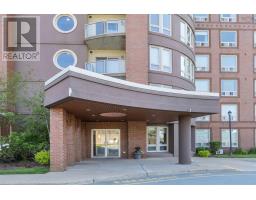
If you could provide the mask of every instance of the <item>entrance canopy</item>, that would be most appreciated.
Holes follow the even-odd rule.
[[[76,67],[70,67],[60,72],[54,76],[45,83],[45,106],[49,108],[54,107],[60,107],[80,118],[85,121],[135,121],[139,120],[146,121],[150,123],[164,123],[178,120],[178,117],[184,115],[190,115],[192,118],[217,113],[219,112],[219,95],[216,93],[210,93],[163,88],[136,83],[107,76],[92,72]]]

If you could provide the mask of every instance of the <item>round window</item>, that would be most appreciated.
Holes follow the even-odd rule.
[[[74,15],[70,15],[62,14],[61,15],[57,15],[54,17],[53,24],[55,28],[56,29],[60,32],[63,33],[67,33],[71,32],[75,29],[77,25],[77,21]]]
[[[61,69],[68,68],[66,67],[72,66],[76,66],[77,62],[77,57],[75,53],[69,50],[64,49],[66,50],[61,50],[55,53],[53,60],[54,63],[56,67],[60,68]]]

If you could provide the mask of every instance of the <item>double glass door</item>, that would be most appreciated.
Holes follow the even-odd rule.
[[[164,126],[148,126],[147,129],[147,151],[150,152],[167,152],[168,150],[168,128]]]
[[[120,130],[118,129],[93,129],[92,132],[92,157],[120,157]]]

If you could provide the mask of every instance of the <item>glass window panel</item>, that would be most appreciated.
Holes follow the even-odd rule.
[[[158,70],[160,66],[160,53],[158,48],[151,47],[150,50],[150,63],[151,69]]]
[[[151,145],[156,145],[157,143],[157,128],[155,127],[148,127],[147,131],[148,137],[148,144]]]
[[[237,80],[221,80],[221,90],[224,91],[237,91]]]
[[[150,30],[154,32],[159,32],[160,28],[159,19],[159,14],[151,14],[150,17]]]
[[[167,144],[167,128],[161,128],[163,127],[159,128],[159,133],[158,131],[159,139],[160,144]]]
[[[234,31],[221,31],[221,42],[230,42],[235,43],[236,41],[236,32]]]
[[[164,14],[163,17],[163,33],[167,35],[170,35],[170,29],[171,21],[170,23],[171,17],[172,16],[168,14]]]
[[[97,22],[96,25],[96,35],[104,34],[104,22]]]
[[[195,81],[196,91],[205,92],[209,92],[210,90],[210,80],[204,79],[196,79]]]
[[[196,42],[203,42],[207,43],[208,41],[208,31],[196,31],[195,34]]]
[[[164,71],[166,71],[170,72],[171,70],[171,52],[168,50],[162,49],[162,64],[164,68]]]
[[[196,55],[195,57],[196,63],[196,67],[199,68],[204,68],[209,69],[209,55]]]
[[[237,68],[237,56],[235,55],[221,55],[221,67],[228,68]]]
[[[113,33],[118,32],[118,23],[114,22],[108,22],[107,24],[108,32]]]
[[[66,32],[72,30],[74,28],[75,24],[74,19],[70,16],[64,15],[60,17],[57,20],[57,25],[59,29]]]
[[[160,151],[167,151],[167,146],[160,146]]]
[[[62,52],[64,53],[60,53],[57,58],[57,62],[60,67],[65,68],[70,66],[74,66],[75,62],[75,58],[74,57],[71,53],[67,52]]]
[[[209,147],[210,137],[210,129],[196,129],[195,132],[195,141],[196,147]]]
[[[230,130],[228,129],[222,129],[221,131],[221,135],[222,147],[230,147]],[[232,147],[238,147],[238,130],[236,129],[232,129],[231,131]]]
[[[222,104],[221,107],[221,115],[222,121],[228,121],[229,119],[229,117],[228,112],[230,111],[232,112],[231,116],[231,120],[233,121],[237,121],[237,104]]]
[[[148,151],[156,151],[156,146],[148,146]]]

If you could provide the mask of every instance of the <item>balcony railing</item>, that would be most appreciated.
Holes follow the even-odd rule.
[[[125,69],[125,60],[121,59],[109,59],[107,60],[100,60],[95,62],[87,63],[85,65],[85,69],[90,71],[102,74],[124,74],[126,70]]]
[[[85,27],[85,38],[88,38],[96,36],[111,34],[120,33],[124,33],[125,31],[125,20],[112,20],[110,21],[102,21],[89,24],[86,24]]]

